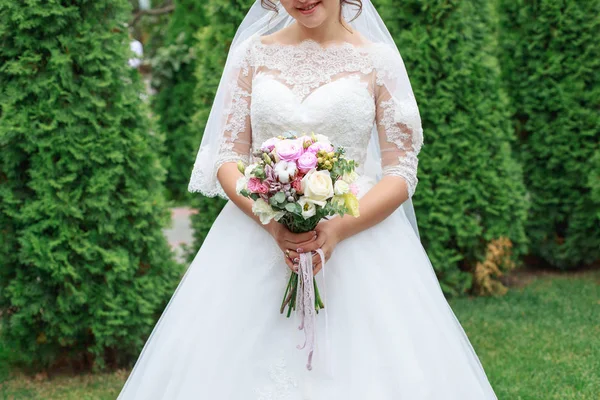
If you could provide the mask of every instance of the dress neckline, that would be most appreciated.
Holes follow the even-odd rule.
[[[349,49],[347,50],[355,50],[359,52],[366,52],[371,50],[376,43],[369,43],[361,45],[358,45],[345,41],[340,42],[330,41],[322,43],[312,39],[304,39],[298,43],[294,44],[276,42],[267,44],[262,41],[262,36],[256,36],[256,42],[259,47],[265,48],[286,49],[315,50],[324,52]]]

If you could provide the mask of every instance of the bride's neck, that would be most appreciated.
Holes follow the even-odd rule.
[[[309,39],[321,43],[345,41],[350,33],[348,29],[350,29],[349,25],[342,20],[343,22],[336,18],[330,21],[326,21],[316,28],[309,28],[296,22],[294,31],[293,32],[294,39],[298,42]]]

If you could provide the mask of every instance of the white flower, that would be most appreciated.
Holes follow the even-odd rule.
[[[248,166],[247,166],[245,170],[244,174],[247,179],[249,179],[253,177],[252,173],[254,169],[259,165],[257,164],[252,164]]]
[[[289,183],[290,179],[294,177],[297,171],[296,163],[293,161],[287,162],[289,161],[279,161],[274,168],[275,173],[281,183]]]
[[[329,171],[325,170],[319,171],[312,169],[302,178],[302,189],[305,197],[313,203],[321,206],[325,206],[326,200],[330,198],[334,195],[333,186]]]
[[[358,175],[355,171],[351,171],[353,172],[343,174],[342,179],[344,181],[349,184],[350,184],[356,181],[357,178],[358,180]]]
[[[328,137],[324,135],[320,134],[315,134],[315,139],[316,137],[317,142],[324,143],[329,144],[327,145],[332,145],[332,144]]]
[[[334,189],[334,193],[337,195],[342,195],[348,193],[350,189],[349,184],[347,183],[343,180],[338,180],[335,182]]]
[[[241,191],[247,188],[248,178],[244,176],[241,176],[236,182],[236,192],[238,195],[242,192]]]
[[[302,216],[304,219],[308,219],[316,214],[316,208],[315,204],[309,199],[305,197],[307,196],[303,196],[298,199],[297,203],[302,207]]]
[[[254,203],[252,209],[253,213],[258,216],[262,224],[266,225],[274,218],[277,222],[285,213],[282,211],[276,211],[266,202],[262,198],[258,198]]]

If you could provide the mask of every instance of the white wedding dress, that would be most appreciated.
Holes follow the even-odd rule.
[[[316,280],[326,293],[326,312],[317,315],[317,342],[312,371],[306,370],[307,352],[296,347],[305,340],[296,319],[280,315],[279,308],[290,273],[274,240],[259,225],[230,202],[223,209],[148,340],[119,398],[123,400],[186,399],[229,400],[466,400],[497,399],[477,357],[443,295],[428,257],[401,207],[381,223],[340,243]],[[298,45],[267,44],[259,36],[249,40],[239,66],[239,79],[232,84],[227,127],[218,163],[248,159],[249,152],[265,140],[289,130],[327,134],[335,144],[346,147],[348,156],[361,163],[360,174],[374,123],[378,130],[384,173],[405,178],[410,196],[416,188],[417,155],[423,138],[410,122],[418,119],[418,109],[392,101],[378,76],[385,72],[386,49],[380,46],[357,46],[347,43],[324,47],[309,39]],[[374,184],[374,180],[365,176],[359,179],[360,197]],[[189,190],[195,190],[193,176]]]

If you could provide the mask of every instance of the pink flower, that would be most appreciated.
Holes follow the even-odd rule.
[[[266,151],[269,152],[273,150],[274,147],[275,149],[276,144],[282,140],[276,137],[273,137],[262,143],[261,148],[262,151]]]
[[[263,194],[267,193],[269,190],[269,188],[268,184],[264,183],[258,178],[250,178],[247,185],[248,190],[252,193],[256,193]]]
[[[307,151],[315,154],[320,150],[325,150],[326,152],[330,152],[334,150],[333,146],[327,143],[321,142],[317,142],[308,147]]]
[[[287,161],[295,161],[304,153],[303,142],[299,140],[290,139],[286,140],[282,140],[275,145],[275,149],[277,154],[280,158],[280,160]]]
[[[292,188],[294,188],[298,194],[302,194],[303,193],[302,186],[302,180],[303,176],[302,174],[298,174],[291,184]]]
[[[305,152],[297,161],[298,168],[301,172],[305,173],[312,169],[316,167],[317,163],[317,158],[315,154],[311,152]]]
[[[313,141],[311,137],[305,135],[298,138],[298,139],[302,144],[307,146],[307,147],[313,144]]]
[[[357,185],[353,183],[349,185],[350,191],[354,196],[358,195],[359,189]]]

